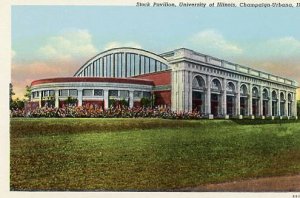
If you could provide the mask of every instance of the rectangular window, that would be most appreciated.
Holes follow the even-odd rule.
[[[151,92],[143,92],[143,97],[146,98],[150,99],[151,97]]]
[[[134,98],[142,98],[142,91],[134,91]]]
[[[158,61],[156,61],[156,67],[157,71],[161,71],[161,63]]]
[[[110,60],[111,71],[110,69],[111,73],[110,76],[113,77],[114,77],[115,73],[114,60],[114,55],[113,54],[109,56]]]
[[[122,55],[120,52],[117,57],[118,61],[117,60],[118,64],[117,66],[118,70],[117,75],[118,77],[122,77]]]
[[[109,96],[118,97],[118,90],[109,90]]]
[[[70,89],[69,91],[69,95],[72,96],[77,96],[78,95],[78,91],[75,89]]]
[[[96,61],[94,61],[93,64],[93,73],[92,71],[93,75],[91,76],[95,77],[96,75]]]
[[[126,77],[129,77],[130,75],[130,70],[131,58],[130,54],[126,54],[127,58],[126,56]]]
[[[49,96],[49,93],[47,89],[46,91],[44,91],[42,92],[42,96],[45,97]]]
[[[106,73],[107,71],[106,75],[107,77],[111,77],[111,67],[110,56],[106,56],[106,68],[107,70]]]
[[[93,96],[93,90],[91,89],[84,89],[83,92],[83,96]]]
[[[120,54],[114,54],[114,68],[115,72],[114,73],[114,77],[118,77],[119,64],[118,55]]]
[[[50,96],[54,96],[55,95],[55,91],[54,90],[50,90],[49,93]]]
[[[120,98],[127,98],[129,96],[129,92],[125,90],[121,90],[120,93]]]
[[[104,73],[103,60],[104,62],[103,58],[100,58],[99,63],[100,64],[99,67],[100,73],[100,77],[104,77]]]
[[[148,57],[145,57],[145,73],[149,73],[150,69],[150,61]]]
[[[131,68],[131,76],[134,76],[135,74],[135,55],[133,54],[131,54],[131,64],[130,62]]]
[[[103,57],[103,77],[107,77],[107,61],[106,57]]]
[[[103,96],[103,90],[99,89],[95,89],[94,92],[94,96]]]
[[[62,89],[64,90],[59,90],[59,96],[68,96],[68,90],[66,89]]]
[[[151,58],[150,59],[150,73],[155,72],[155,60]]]
[[[122,53],[122,77],[125,77],[126,75],[126,57],[125,53]]]
[[[141,61],[140,59],[141,63],[141,66],[140,64],[141,70],[141,74],[144,74],[145,72],[145,60],[144,56],[140,56]]]

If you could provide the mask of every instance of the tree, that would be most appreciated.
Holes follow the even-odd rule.
[[[30,101],[31,97],[31,87],[27,85],[26,86],[26,91],[24,96],[25,98],[25,100]]]
[[[9,95],[10,107],[10,109],[13,102],[12,96],[15,95],[14,91],[13,90],[13,86],[11,82],[9,85]]]
[[[16,98],[15,101],[14,99],[10,105],[10,108],[11,110],[16,109],[23,109],[25,105],[25,101],[23,100],[18,99],[20,98]]]

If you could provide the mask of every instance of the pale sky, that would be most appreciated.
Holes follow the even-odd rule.
[[[182,47],[186,47],[199,52],[217,57],[295,80],[300,83],[300,29],[299,25],[300,17],[299,9],[274,8],[270,9],[224,8],[141,8],[128,6],[12,6],[12,81],[17,97],[22,97],[24,93],[24,87],[36,79],[61,76],[73,76],[76,70],[90,58],[103,50],[113,47],[128,46],[142,48],[156,53],[160,53]],[[300,99],[300,92],[297,97]]]

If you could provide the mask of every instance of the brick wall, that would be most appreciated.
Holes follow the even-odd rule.
[[[164,105],[171,106],[171,91],[169,90],[165,91],[156,91],[154,92],[155,96],[155,105]]]
[[[158,72],[154,73],[141,75],[134,77],[135,78],[148,80],[152,80],[153,81],[155,86],[160,85],[170,85],[171,83],[171,71],[161,71],[163,72]]]

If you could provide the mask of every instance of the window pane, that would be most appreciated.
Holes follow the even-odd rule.
[[[50,96],[54,96],[55,95],[55,91],[53,90],[48,91],[51,92],[49,94]]]
[[[145,73],[149,73],[150,69],[150,61],[148,57],[146,57],[145,60]]]
[[[119,97],[118,96],[118,90],[109,90],[109,96]]]
[[[145,57],[144,56],[140,56],[141,60],[141,74],[144,74],[145,72]]]
[[[48,90],[46,91],[41,92],[44,94],[42,96],[46,97],[44,96],[50,96],[48,94]]]
[[[156,69],[157,71],[161,71],[161,63],[158,61],[156,61]]]
[[[120,97],[123,98],[127,98],[129,96],[129,92],[124,90],[121,90],[120,93]]]
[[[130,76],[134,76],[135,74],[135,55],[133,54],[130,55],[131,59],[130,66],[131,67],[130,72],[131,70],[130,75]]]
[[[75,89],[70,89],[69,91],[69,95],[72,96],[77,96],[78,94],[77,90]]]
[[[68,90],[66,89],[62,90],[59,90],[59,96],[68,96]]]
[[[139,55],[135,54],[135,64],[134,62],[135,68],[135,75],[139,75],[140,73],[140,59]]]
[[[134,98],[142,98],[142,91],[134,91]]]
[[[100,77],[104,77],[104,73],[103,70],[104,72],[103,62],[103,58],[100,58],[99,65],[100,63],[99,68],[100,71],[98,72],[100,73]]]
[[[107,72],[106,70],[107,74],[106,72],[107,77],[111,77],[111,67],[110,56],[106,56],[106,66]]]
[[[151,98],[151,93],[149,92],[143,92],[143,97],[146,98]]]
[[[93,94],[93,90],[91,89],[84,89],[83,92],[83,96],[92,96]]]
[[[150,70],[151,74],[153,72],[155,72],[155,60],[151,58],[150,61]]]
[[[99,89],[95,89],[94,92],[94,96],[103,96],[103,90]]]
[[[122,77],[125,77],[126,75],[126,55],[124,52],[122,55]]]
[[[130,75],[130,65],[131,61],[130,56],[131,58],[130,54],[125,55],[127,56],[126,65],[126,77],[129,77]]]

